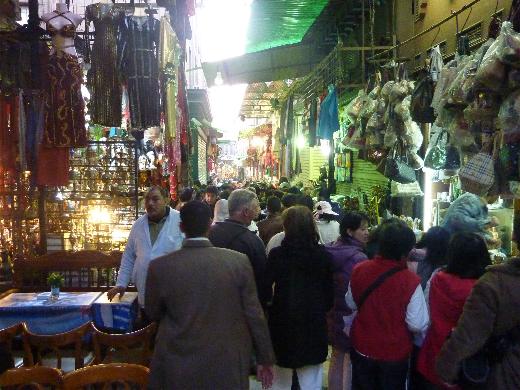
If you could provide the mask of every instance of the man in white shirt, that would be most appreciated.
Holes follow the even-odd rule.
[[[145,196],[145,204],[146,214],[137,219],[133,225],[122,258],[118,276],[115,287],[109,290],[107,294],[110,300],[118,294],[122,296],[131,280],[136,284],[139,304],[142,309],[145,304],[144,298],[147,273],[150,262],[156,258],[177,250],[181,247],[184,236],[179,227],[180,219],[180,213],[168,206],[168,195],[161,187],[153,186],[147,192]]]

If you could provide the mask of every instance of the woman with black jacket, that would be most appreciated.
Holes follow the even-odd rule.
[[[306,206],[294,206],[283,212],[283,222],[285,237],[281,246],[273,249],[269,254],[266,270],[266,280],[273,293],[271,305],[268,309],[268,322],[277,361],[275,371],[273,389],[291,389],[292,370],[296,369],[301,390],[321,389],[322,379],[322,363],[326,360],[328,349],[326,314],[332,307],[334,297],[331,256],[318,242],[318,235],[312,213]]]

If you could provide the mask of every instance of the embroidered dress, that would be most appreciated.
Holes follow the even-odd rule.
[[[109,127],[121,127],[122,121],[122,94],[121,79],[117,63],[117,39],[120,25],[124,19],[127,8],[111,4],[98,3],[86,6],[85,21],[88,33],[91,21],[95,29],[95,38],[91,53],[88,53],[87,60],[92,64],[87,76],[87,85],[92,95],[88,106],[92,123],[98,124]]]
[[[120,43],[122,48],[121,59],[121,71],[127,83],[130,105],[130,117],[131,127],[135,129],[145,129],[149,127],[160,125],[159,75],[158,70],[157,52],[159,43],[160,27],[160,22],[152,17],[148,16],[141,17],[133,16],[126,16],[121,28]]]
[[[45,147],[85,147],[87,143],[87,134],[85,126],[84,105],[84,101],[81,92],[82,73],[76,56],[73,56],[62,51],[58,51],[50,56],[47,71],[47,75],[49,82],[46,94],[45,117],[45,125],[44,134],[42,142]]]

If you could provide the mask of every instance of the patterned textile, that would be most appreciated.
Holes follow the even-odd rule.
[[[120,5],[98,3],[87,6],[85,15],[87,32],[92,21],[95,28],[95,40],[89,58],[91,66],[87,76],[87,84],[91,93],[91,98],[88,106],[92,123],[98,124],[109,127],[121,127],[122,119],[122,92],[120,75],[117,65],[117,37],[120,25],[128,8]]]
[[[62,51],[58,51],[50,56],[47,71],[49,82],[46,93],[45,116],[45,122],[44,133],[42,143],[45,147],[85,147],[87,143],[87,132],[85,126],[84,101],[81,93],[82,73],[76,56],[73,56]]]
[[[495,182],[494,158],[488,154],[482,152],[477,154],[472,158],[468,162],[459,172],[459,176],[461,183],[461,188],[465,191],[481,196],[485,196]]]
[[[16,168],[16,162],[18,139],[19,129],[20,107],[18,95],[6,95],[0,94],[0,171],[14,171]]]
[[[119,43],[122,48],[121,57],[121,71],[127,83],[130,106],[131,127],[137,129],[145,129],[149,127],[160,125],[160,109],[159,80],[157,54],[160,31],[160,22],[154,18],[148,17],[127,16],[121,28],[120,39]]]
[[[167,140],[176,136],[176,127],[177,103],[176,99],[177,91],[177,69],[179,62],[180,47],[177,38],[168,18],[162,17],[160,24],[160,35],[159,66],[161,71],[163,90],[163,102],[165,117],[165,134]]]

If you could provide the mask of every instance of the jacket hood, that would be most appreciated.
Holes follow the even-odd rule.
[[[501,264],[490,266],[487,269],[488,272],[501,273],[512,275],[520,277],[520,258],[513,258]]]
[[[476,281],[476,279],[464,279],[452,274],[439,270],[432,280],[430,290],[431,294],[435,291],[436,298],[446,310],[446,314],[458,317],[460,313],[460,309],[464,304]]]

